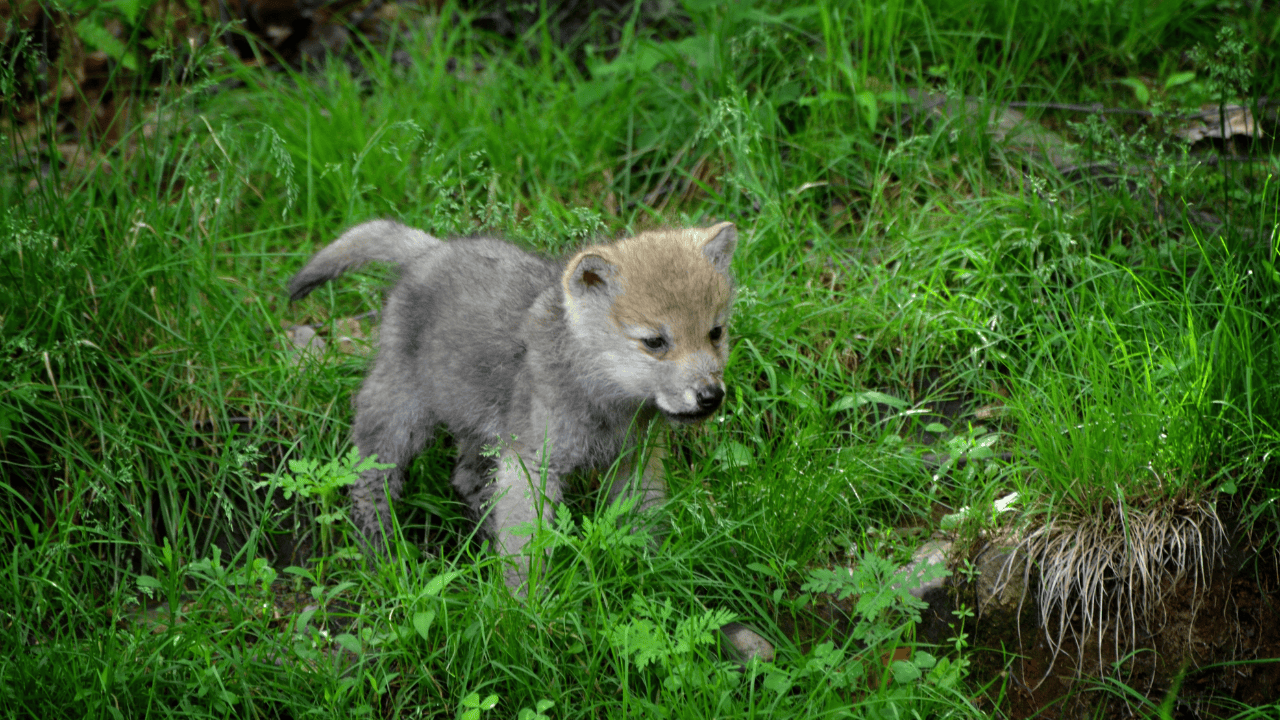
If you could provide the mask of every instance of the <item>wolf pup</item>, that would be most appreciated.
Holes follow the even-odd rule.
[[[315,256],[289,283],[290,298],[297,301],[328,280],[371,260],[399,264],[401,277],[386,297],[376,360],[357,396],[353,436],[361,456],[373,455],[394,469],[365,471],[351,488],[352,516],[367,552],[381,552],[390,524],[390,502],[400,496],[405,468],[442,423],[452,433],[459,451],[452,481],[504,555],[518,557],[504,577],[509,587],[519,589],[528,580],[529,558],[520,556],[529,537],[513,533],[518,527],[539,517],[548,522],[562,496],[562,476],[577,469],[606,469],[623,456],[609,499],[625,493],[638,495],[637,510],[652,508],[665,498],[660,447],[636,473],[634,451],[658,415],[678,424],[707,418],[722,404],[728,345],[727,323],[733,292],[730,264],[737,241],[735,226],[726,222],[707,228],[647,232],[606,245],[589,246],[564,263],[541,258],[494,238],[443,240],[392,221],[378,220],[353,227]],[[485,447],[500,448],[496,459]]]

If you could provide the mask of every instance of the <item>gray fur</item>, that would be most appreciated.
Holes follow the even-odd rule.
[[[442,245],[442,241],[416,229],[389,220],[375,220],[353,227],[315,256],[306,267],[292,278],[288,287],[291,301],[302,299],[317,287],[347,271],[371,261],[378,261],[400,264]]]
[[[642,327],[695,326],[684,315],[705,316],[712,339],[659,351],[644,351],[641,339],[625,336],[610,314],[622,296],[643,301],[641,289],[626,284],[611,245],[588,249],[566,264],[535,256],[497,239],[477,238],[443,242],[421,231],[385,219],[355,226],[319,253],[289,283],[290,296],[295,300],[347,269],[375,259],[401,265],[400,279],[386,297],[377,358],[357,396],[353,437],[362,457],[374,454],[394,469],[365,472],[351,488],[352,517],[369,553],[381,552],[390,528],[390,502],[401,495],[405,468],[441,424],[453,434],[459,451],[452,482],[505,555],[519,555],[528,539],[511,531],[540,517],[548,521],[562,496],[561,477],[580,468],[608,468],[623,453],[623,467],[610,494],[636,493],[643,509],[659,504],[665,496],[659,452],[653,453],[639,474],[628,460],[652,420],[662,413],[679,422],[701,419],[715,410],[724,396],[722,374],[728,339],[720,340],[730,297],[728,266],[737,238],[728,224],[690,260],[707,265],[702,274],[723,286],[719,308],[699,307],[716,295],[708,288],[676,323],[665,317]],[[528,579],[528,559],[519,559],[505,579],[515,589]],[[677,243],[658,232],[649,243]],[[494,445],[502,451],[497,459],[481,454]]]

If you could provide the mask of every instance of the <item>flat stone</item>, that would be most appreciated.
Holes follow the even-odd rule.
[[[775,658],[775,649],[773,645],[755,630],[741,623],[732,622],[720,627],[722,652],[737,662],[744,665],[754,659],[764,662],[772,662]]]
[[[915,552],[913,560],[899,571],[902,580],[895,584],[895,588],[906,587],[909,593],[915,597],[926,601],[940,591],[944,592],[949,573],[944,571],[952,546],[949,541],[937,540],[930,540],[921,545]],[[933,567],[938,565],[942,566],[942,573]],[[935,577],[929,578],[929,573],[937,573]]]
[[[323,356],[325,351],[325,342],[310,325],[293,325],[285,328],[285,334],[289,342],[290,350],[290,360],[294,365],[298,365],[307,360],[317,360]]]

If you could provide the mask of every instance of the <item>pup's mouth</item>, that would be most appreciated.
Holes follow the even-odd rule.
[[[705,410],[683,413],[663,413],[668,420],[677,424],[692,424],[704,420],[714,414],[720,408],[718,406]]]

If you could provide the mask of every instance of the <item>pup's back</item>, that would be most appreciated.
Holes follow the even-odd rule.
[[[377,370],[367,383],[387,382],[420,395],[430,400],[429,414],[455,431],[468,430],[491,438],[502,430],[498,424],[513,396],[515,379],[527,353],[520,329],[537,297],[556,288],[561,270],[559,264],[531,255],[499,240],[461,238],[405,263],[399,280],[387,297],[382,324]]]

